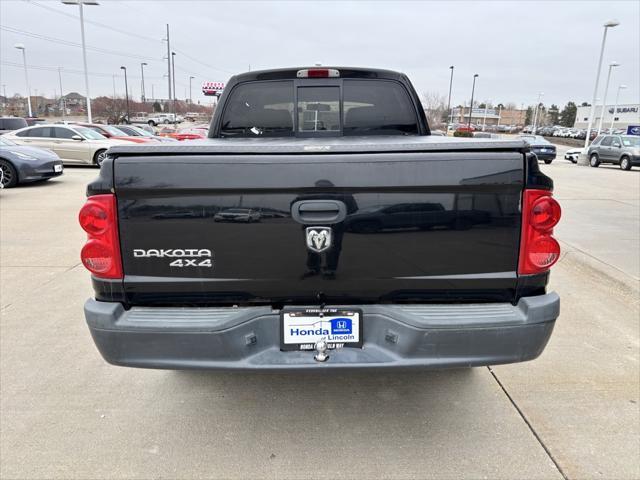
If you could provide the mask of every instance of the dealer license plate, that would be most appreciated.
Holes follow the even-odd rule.
[[[62,172],[63,168],[63,165],[59,164],[55,164],[57,165],[54,165],[54,171],[55,173]]]
[[[362,347],[362,311],[356,309],[352,310],[329,308],[286,308],[281,313],[281,350],[315,350],[317,341],[325,340],[330,349],[346,347]]]

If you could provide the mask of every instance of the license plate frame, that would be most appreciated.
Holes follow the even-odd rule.
[[[61,164],[55,164],[53,170],[54,168],[54,173],[61,173],[63,170],[63,165]]]
[[[344,348],[363,348],[363,314],[362,309],[322,307],[286,307],[281,310],[279,318],[280,338],[280,347],[282,351],[315,351],[315,342],[323,338],[327,341],[329,349]],[[300,337],[300,342],[290,342],[295,339],[296,335],[285,335],[285,327],[293,328],[307,327],[312,329],[310,325],[321,321],[319,329],[327,329],[328,335],[323,334]],[[350,334],[356,336],[355,341],[347,339]],[[292,320],[299,322],[298,324],[291,324]],[[348,322],[340,324],[341,319]],[[335,341],[338,337],[343,341]]]

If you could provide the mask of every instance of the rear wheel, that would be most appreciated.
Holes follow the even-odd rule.
[[[165,124],[169,124],[170,122],[170,120],[169,119],[165,119],[163,123]]]
[[[147,122],[149,126],[154,127],[156,126],[156,123],[152,120],[150,120]]]
[[[14,166],[9,162],[3,159],[0,159],[0,173],[1,183],[3,188],[11,188],[18,184],[18,177],[17,172]]]
[[[590,166],[596,168],[594,167],[598,167],[600,165],[600,161],[597,154],[596,153],[592,153],[590,157]]]
[[[548,165],[552,163],[552,160],[544,160],[544,163]]]
[[[94,155],[94,164],[100,167],[106,157],[106,150],[98,150]]]
[[[631,168],[631,162],[629,157],[625,156],[623,156],[620,161],[620,168],[623,170],[630,170]]]

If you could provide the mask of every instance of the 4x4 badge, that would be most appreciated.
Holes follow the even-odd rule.
[[[332,241],[332,231],[330,227],[306,227],[306,243],[309,250],[320,253],[330,248]]]

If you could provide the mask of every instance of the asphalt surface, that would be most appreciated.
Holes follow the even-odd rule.
[[[84,187],[98,172],[90,168],[67,168],[63,176],[50,182],[0,192],[0,479],[292,478],[377,478],[632,479],[640,477],[640,392],[639,293],[640,171],[623,172],[615,167],[588,168],[572,165],[560,159],[543,169],[554,178],[564,213],[558,234],[565,252],[552,273],[551,287],[562,296],[562,313],[546,351],[534,362],[498,367],[411,373],[261,374],[156,371],[121,368],[106,364],[95,349],[84,322],[81,305],[92,293],[88,274],[79,263],[78,252],[85,239],[75,218],[84,200]]]

